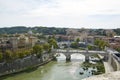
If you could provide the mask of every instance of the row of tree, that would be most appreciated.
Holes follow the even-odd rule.
[[[6,50],[5,53],[0,52],[0,62],[5,61],[9,62],[10,61],[20,58],[23,58],[24,57],[32,54],[32,50],[18,50],[14,51],[14,52],[10,50]]]
[[[36,54],[39,59],[41,57],[43,53],[50,53],[52,48],[57,48],[58,47],[57,44],[56,40],[52,38],[48,40],[49,41],[45,43],[40,45],[41,44],[36,44],[33,48],[28,50],[22,49],[14,51],[14,52],[10,50],[6,50],[5,53],[0,52],[0,62],[4,61],[9,62],[19,58],[23,58],[30,55],[35,54]]]

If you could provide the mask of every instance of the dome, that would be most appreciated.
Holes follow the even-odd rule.
[[[29,29],[28,34],[32,34],[34,33],[30,30]]]

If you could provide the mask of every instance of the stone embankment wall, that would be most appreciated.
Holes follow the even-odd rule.
[[[22,59],[18,59],[14,61],[7,63],[6,62],[0,63],[0,76],[13,73],[17,72],[22,71],[29,68],[41,65],[46,63],[52,59],[52,56],[50,54],[44,53],[46,54],[43,54],[41,58],[39,58],[35,55],[31,55],[23,58]]]
[[[118,61],[120,61],[118,57],[117,56],[113,54],[109,54],[108,64],[109,63],[113,68],[115,72],[116,71],[120,70],[120,62]]]

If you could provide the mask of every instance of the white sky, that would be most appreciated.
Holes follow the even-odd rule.
[[[0,0],[0,27],[20,26],[39,26],[58,27],[64,27],[79,28],[83,27],[88,28],[120,28],[120,0]]]

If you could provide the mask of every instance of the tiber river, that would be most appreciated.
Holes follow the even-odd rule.
[[[25,71],[20,73],[14,74],[11,75],[4,78],[5,79],[0,79],[1,80],[80,80],[87,77],[92,76],[91,70],[93,70],[92,68],[88,68],[88,70],[83,70],[83,68],[81,66],[82,62],[86,61],[85,60],[85,57],[82,55],[78,54],[74,54],[71,56],[71,60],[73,61],[69,62],[66,62],[65,60],[65,56],[62,54],[61,53],[59,57],[57,57],[57,61],[52,61],[47,64],[44,65],[37,68],[37,69],[30,71]],[[83,72],[83,74],[80,74],[80,72]]]

